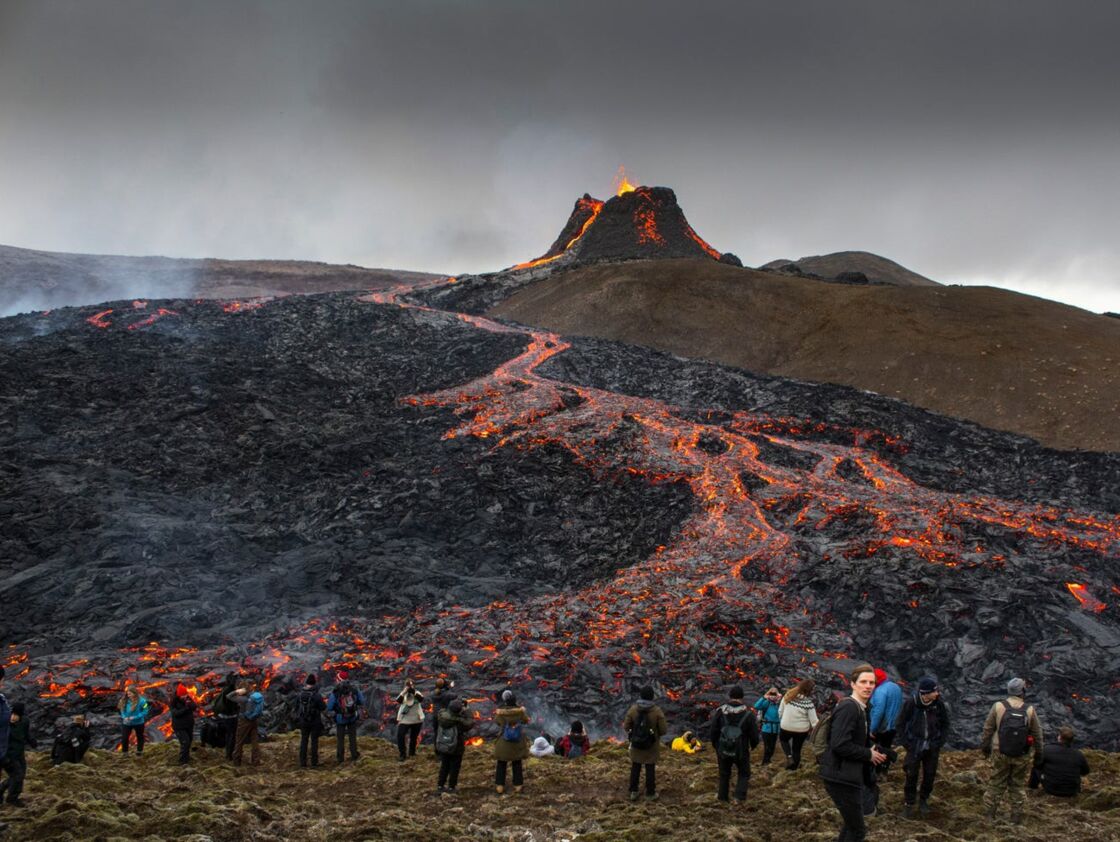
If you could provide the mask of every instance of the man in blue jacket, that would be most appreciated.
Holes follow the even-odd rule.
[[[895,738],[897,721],[904,701],[903,693],[898,684],[892,681],[884,670],[878,668],[873,671],[877,683],[870,702],[870,735],[872,742],[885,750],[891,748]],[[885,778],[891,764],[889,759],[876,769],[876,777]],[[892,753],[887,751],[888,756]]]
[[[356,686],[350,683],[348,671],[343,670],[337,673],[337,684],[331,692],[327,704],[327,711],[333,713],[336,726],[337,749],[336,758],[339,764],[343,763],[345,758],[345,742],[348,735],[351,760],[356,761],[359,757],[357,742],[357,729],[365,704],[364,696]]]

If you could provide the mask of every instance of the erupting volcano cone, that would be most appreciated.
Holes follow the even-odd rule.
[[[733,255],[722,255],[701,238],[689,224],[672,189],[643,186],[627,190],[604,202],[586,194],[577,201],[569,218],[557,239],[545,254],[535,260],[513,267],[519,270],[553,263],[564,266],[624,260],[693,257],[714,259],[741,265]]]

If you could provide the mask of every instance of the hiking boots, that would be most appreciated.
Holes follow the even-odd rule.
[[[914,819],[915,808],[913,804],[909,803],[905,803],[903,809],[903,817],[907,819]]]
[[[524,785],[515,785],[513,788],[514,793],[518,794],[522,792],[523,786]]]
[[[646,801],[650,802],[654,802],[659,800],[659,793],[655,793],[649,794],[648,792],[645,796]]]
[[[638,791],[634,790],[629,792],[629,800],[634,802],[638,801],[640,796]]]
[[[930,805],[927,800],[923,799],[919,801],[918,808],[919,815],[923,818],[928,817],[931,811]]]
[[[496,785],[495,790],[498,795],[504,794],[505,790],[505,785]]]
[[[1011,823],[1017,825],[1022,824],[1024,819],[1024,815],[1023,810],[1019,809],[1017,810],[1012,810],[1010,817]]]

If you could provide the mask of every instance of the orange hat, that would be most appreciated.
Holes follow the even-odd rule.
[[[176,695],[180,697],[188,696],[189,694],[187,689],[182,683],[178,683],[176,690]]]

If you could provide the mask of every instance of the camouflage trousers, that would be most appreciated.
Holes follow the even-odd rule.
[[[1023,813],[1027,777],[1032,764],[1032,759],[1030,754],[1019,757],[1011,757],[1001,754],[997,751],[991,755],[991,767],[992,771],[987,787],[984,799],[984,805],[990,811],[995,811],[998,807],[1005,791],[1013,814]]]

